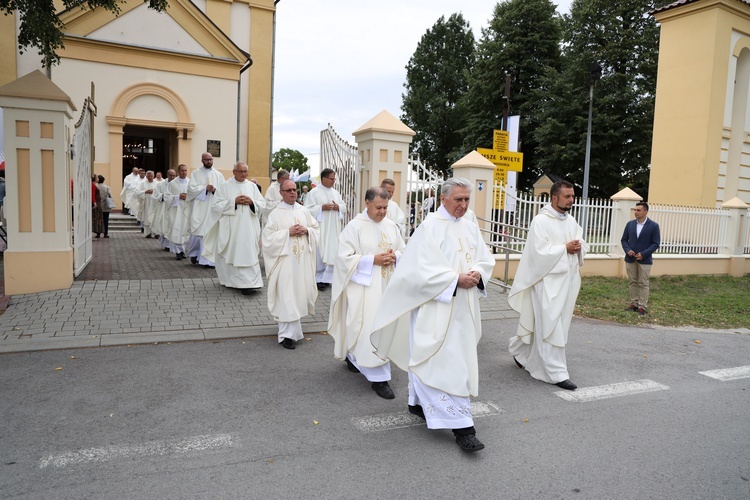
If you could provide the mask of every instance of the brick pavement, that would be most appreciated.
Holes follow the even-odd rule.
[[[267,298],[265,289],[255,295],[243,296],[238,290],[225,288],[219,284],[215,271],[190,264],[189,260],[175,261],[174,255],[161,249],[157,240],[144,238],[139,231],[111,231],[109,239],[93,239],[93,260],[76,279],[70,289],[13,296],[8,299],[7,309],[0,317],[0,353],[53,349],[245,337],[276,334],[278,328],[267,310]],[[488,299],[482,301],[483,320],[491,320],[518,316],[507,306],[507,297],[499,287],[490,285]],[[306,333],[326,331],[331,289],[319,292],[315,315],[302,319],[303,329]]]

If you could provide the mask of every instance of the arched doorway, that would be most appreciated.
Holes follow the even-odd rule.
[[[152,170],[156,173],[161,173],[164,178],[168,169],[173,168],[176,164],[172,157],[176,152],[176,133],[173,129],[153,127],[142,127],[126,125],[123,129],[122,170],[122,178],[131,173],[134,167]]]
[[[154,83],[140,83],[124,89],[113,101],[110,113],[106,118],[109,130],[109,166],[112,191],[119,198],[123,178],[132,171],[132,166],[151,165],[150,170],[161,171],[164,175],[169,168],[175,168],[178,163],[188,163],[191,153],[191,134],[196,125],[190,119],[188,109],[183,100],[172,90],[160,84]],[[161,113],[157,115],[144,112],[145,107],[162,109]],[[137,104],[149,100],[162,105],[142,107]]]

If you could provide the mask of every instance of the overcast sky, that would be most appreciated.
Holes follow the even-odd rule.
[[[309,156],[313,172],[317,171],[317,156],[320,151],[320,132],[330,123],[341,137],[353,143],[352,132],[384,109],[399,118],[407,64],[423,34],[443,15],[447,19],[452,13],[461,12],[472,28],[478,41],[492,14],[497,0],[281,0],[277,5],[276,24],[276,53],[273,151],[283,148],[296,149]],[[553,0],[560,12],[568,12],[571,0]]]

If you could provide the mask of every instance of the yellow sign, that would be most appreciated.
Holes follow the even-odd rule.
[[[478,148],[475,150],[496,166],[509,171],[522,172],[523,157],[523,153],[504,151],[498,151],[493,149],[483,148]]]
[[[493,130],[493,149],[497,151],[509,151],[509,141],[510,135],[508,131],[500,130]]]
[[[500,185],[505,186],[507,177],[507,170],[496,166],[494,173],[494,186]],[[503,191],[500,189],[494,189],[493,204],[493,209],[500,209],[504,208],[503,197]]]

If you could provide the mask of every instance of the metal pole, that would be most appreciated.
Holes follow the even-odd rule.
[[[582,204],[583,203],[580,223],[583,230],[584,239],[586,239],[587,223],[587,206],[589,183],[590,155],[592,128],[593,97],[594,83],[593,79],[590,84],[588,122],[586,148],[585,153],[584,178],[583,181]]]
[[[583,203],[580,223],[583,231],[583,238],[587,241],[587,209],[589,182],[590,156],[592,129],[593,97],[595,82],[602,77],[602,69],[598,61],[593,61],[590,67],[590,82],[589,105],[587,138],[585,154],[584,177],[583,182],[582,203]]]

